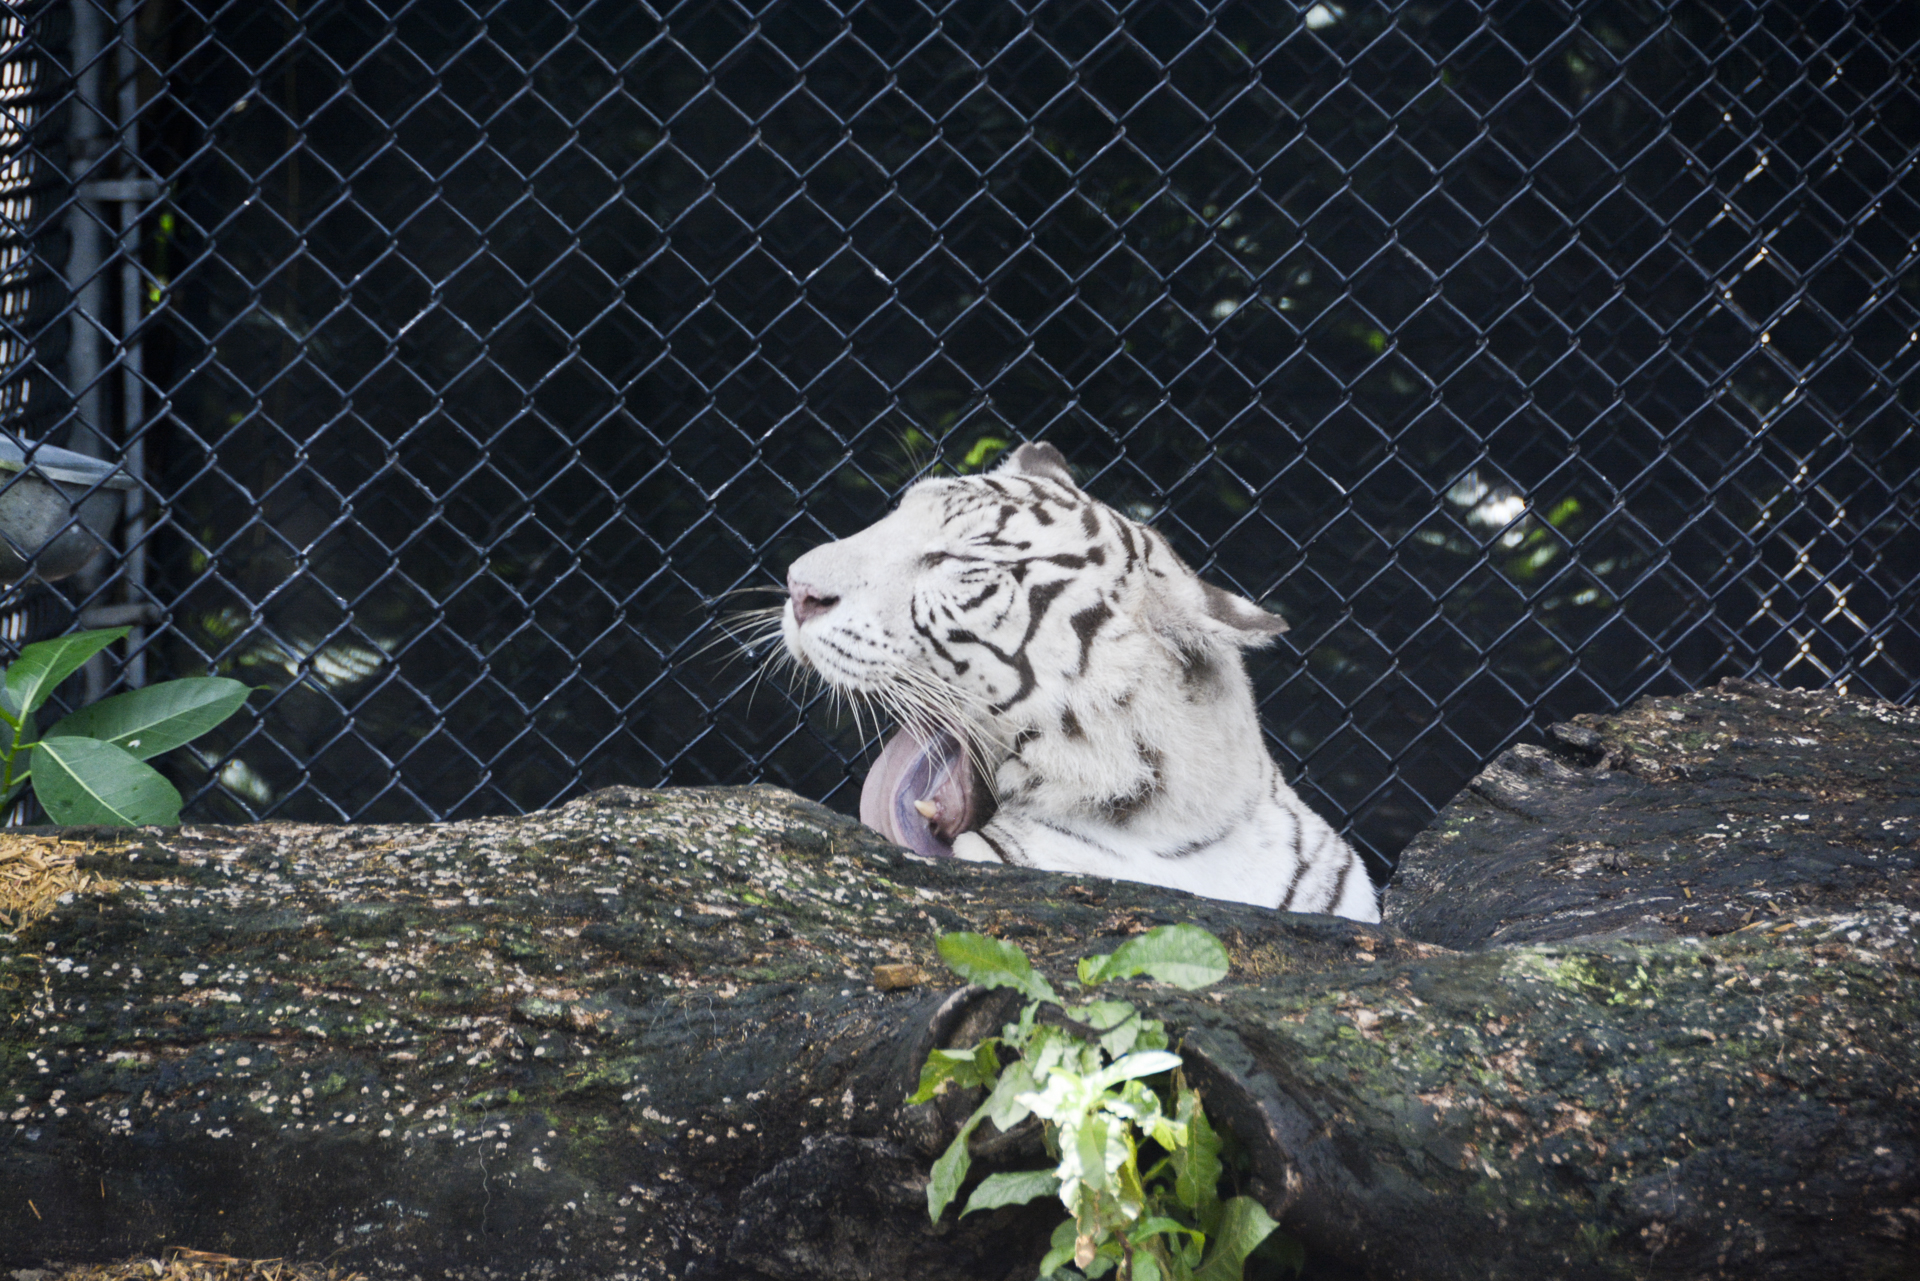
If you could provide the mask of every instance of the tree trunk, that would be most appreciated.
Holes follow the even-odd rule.
[[[1075,959],[1161,922],[1192,921],[1220,935],[1235,958],[1229,980],[1193,995],[1143,982],[1137,996],[1176,1029],[1211,1110],[1251,1158],[1243,1177],[1317,1262],[1381,1277],[1910,1277],[1920,1259],[1920,1113],[1916,1109],[1916,715],[1903,709],[1747,688],[1659,701],[1561,734],[1562,756],[1520,750],[1482,775],[1411,849],[1384,928],[1203,900],[1153,887],[912,858],[847,819],[775,789],[608,790],[527,818],[406,827],[256,827],[59,833],[105,881],[0,941],[0,1267],[123,1256],[170,1243],[246,1256],[329,1257],[373,1274],[461,1277],[1029,1278],[1058,1212],[1050,1203],[928,1223],[924,1173],[957,1121],[953,1107],[902,1105],[932,1044],[965,1042],[1004,1016],[996,994],[958,991],[932,951],[940,932],[970,928],[1017,941],[1063,986]],[[975,1166],[1041,1164],[1016,1150]]]

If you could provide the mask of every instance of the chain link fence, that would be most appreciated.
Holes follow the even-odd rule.
[[[0,408],[14,437],[110,458],[138,481],[97,563],[67,580],[8,588],[7,639],[114,621],[136,628],[68,697],[213,669],[271,687],[175,770],[200,817],[413,820],[539,808],[595,785],[775,781],[850,809],[870,745],[827,703],[798,697],[714,640],[732,590],[778,583],[797,552],[874,520],[916,476],[986,464],[1003,441],[1043,437],[1063,447],[1095,495],[1157,524],[1195,565],[1285,614],[1294,628],[1254,671],[1274,745],[1309,801],[1340,820],[1381,866],[1490,755],[1551,721],[1733,674],[1910,700],[1920,679],[1916,330],[1920,330],[1919,9],[1909,3],[1293,3],[718,2],[61,0],[3,8]]]

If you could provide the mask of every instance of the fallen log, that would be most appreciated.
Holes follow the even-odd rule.
[[[1411,850],[1384,927],[1209,901],[1151,887],[911,858],[852,821],[775,789],[607,790],[541,815],[431,826],[190,828],[26,834],[20,841],[80,841],[76,870],[98,879],[0,940],[0,1268],[151,1253],[168,1243],[245,1257],[325,1258],[379,1277],[1028,1278],[1058,1214],[1045,1203],[928,1223],[924,1174],[958,1119],[953,1106],[902,1104],[930,1046],[965,1042],[1001,1017],[995,996],[957,990],[932,951],[940,932],[969,928],[1017,941],[1063,985],[1075,959],[1157,924],[1191,920],[1227,941],[1235,966],[1227,982],[1192,995],[1143,982],[1136,997],[1177,1032],[1212,1111],[1248,1154],[1239,1178],[1305,1244],[1316,1267],[1383,1277],[1908,1277],[1920,1252],[1920,1110],[1916,1110],[1915,778],[1920,745],[1913,711],[1835,698],[1730,688],[1639,707],[1496,765]],[[1728,855],[1726,795],[1682,822],[1703,754],[1728,762],[1790,721],[1819,786],[1753,771],[1753,795],[1797,787],[1789,813],[1840,814],[1822,845],[1770,863],[1771,828],[1734,882],[1695,875],[1674,903],[1655,903],[1648,868],[1709,868]],[[1673,849],[1623,825],[1611,850],[1572,851],[1637,802]],[[1585,889],[1589,854],[1621,893],[1543,907],[1538,882]],[[1844,847],[1846,873],[1828,898],[1807,897],[1808,857]],[[1656,735],[1674,712],[1705,715],[1730,746]],[[1557,934],[1481,949],[1549,919]],[[976,1166],[1041,1164],[1017,1146]],[[1575,829],[1547,798],[1578,795]],[[1483,865],[1526,846],[1497,876]]]
[[[1723,933],[1772,918],[1848,911],[1875,900],[1920,905],[1920,872],[1915,856],[1920,803],[1915,709],[1821,693],[1786,691],[1731,680],[1687,697],[1646,699],[1618,716],[1583,716],[1549,729],[1547,747],[1517,746],[1480,774],[1403,853],[1387,901],[1387,921],[1415,937],[1461,949],[1609,934],[1652,940]]]

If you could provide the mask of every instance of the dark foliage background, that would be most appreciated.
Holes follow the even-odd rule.
[[[205,761],[200,814],[397,820],[535,808],[605,783],[775,781],[850,808],[866,748],[847,719],[705,646],[723,592],[776,582],[799,550],[873,520],[916,475],[989,461],[996,442],[1045,437],[1064,448],[1097,496],[1155,521],[1196,565],[1286,615],[1294,629],[1255,671],[1275,745],[1311,802],[1340,817],[1382,865],[1491,754],[1551,721],[1735,674],[1911,699],[1920,675],[1914,361],[1920,310],[1918,8],[1906,3],[1189,3],[684,3],[149,1],[139,8],[139,164],[167,193],[147,214],[139,253],[152,290],[143,361],[153,407],[125,430],[146,439],[159,522],[147,539],[172,619],[145,642],[155,674],[222,668],[274,686]]]

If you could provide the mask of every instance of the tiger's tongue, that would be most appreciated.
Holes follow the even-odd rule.
[[[952,857],[954,837],[986,822],[985,788],[979,786],[961,743],[955,735],[939,730],[929,740],[903,728],[891,737],[865,779],[860,804],[860,820],[892,840],[927,858]]]

